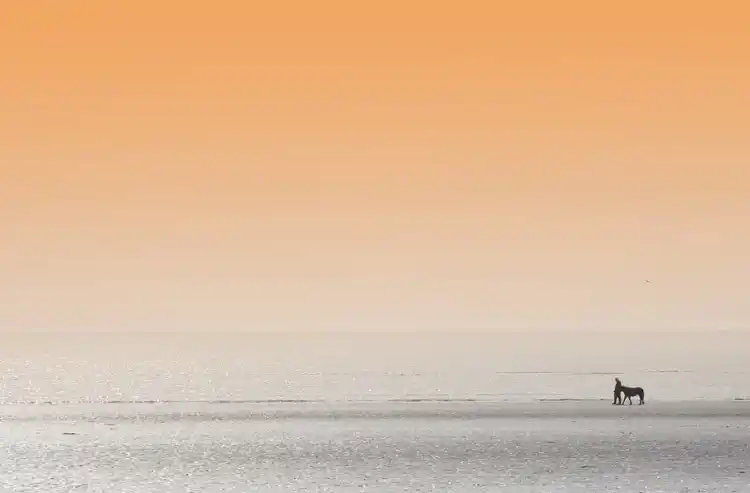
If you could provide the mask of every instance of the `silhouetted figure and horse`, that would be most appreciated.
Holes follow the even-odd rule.
[[[632,406],[632,396],[638,396],[640,400],[639,405],[643,405],[645,403],[644,398],[644,390],[640,387],[629,387],[622,385],[622,384],[619,378],[615,378],[616,384],[614,390],[614,398],[613,405],[624,405],[624,400],[627,399]]]

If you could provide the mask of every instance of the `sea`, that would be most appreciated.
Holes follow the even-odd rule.
[[[584,492],[750,492],[750,332],[537,332],[479,333],[457,331],[453,333],[59,333],[1,334],[0,358],[0,492],[403,492]],[[612,405],[614,378],[645,389],[645,404]]]

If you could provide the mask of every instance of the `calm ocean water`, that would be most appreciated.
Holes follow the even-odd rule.
[[[29,492],[359,492],[365,491],[532,492],[582,491],[750,492],[750,424],[748,335],[735,333],[709,335],[681,334],[414,335],[47,335],[5,336],[0,352],[0,491]],[[646,388],[647,406],[610,406],[613,377]]]
[[[750,363],[746,351],[750,335],[724,332],[710,335],[684,334],[584,334],[347,335],[175,335],[170,334],[148,335],[6,335],[0,348],[0,404],[90,402],[328,400],[332,401],[450,399],[471,399],[495,401],[535,401],[545,399],[610,399],[614,376],[620,376],[625,384],[646,386],[649,400],[738,399],[750,397]]]

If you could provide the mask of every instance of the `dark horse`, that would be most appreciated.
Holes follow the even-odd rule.
[[[632,396],[638,396],[640,400],[639,405],[643,405],[645,403],[644,398],[644,390],[640,387],[630,387],[624,386],[618,378],[616,378],[616,384],[614,390],[614,400],[613,405],[615,404],[624,405],[624,399],[628,399],[631,406],[632,404]]]

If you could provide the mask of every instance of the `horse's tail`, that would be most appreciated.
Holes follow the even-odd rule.
[[[639,388],[638,391],[639,397],[641,401],[645,403],[645,393],[643,389],[644,388]]]

